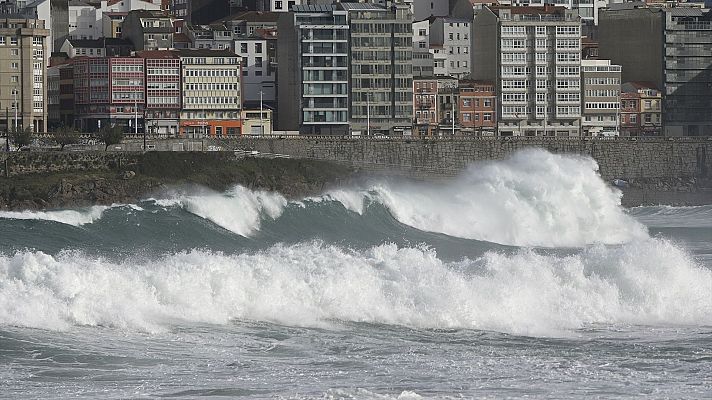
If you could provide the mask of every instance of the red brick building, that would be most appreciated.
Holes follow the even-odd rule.
[[[460,127],[461,135],[484,136],[494,135],[497,123],[496,112],[496,96],[494,84],[490,82],[476,81],[461,81],[459,89],[458,116],[458,123]]]
[[[437,136],[438,122],[438,80],[435,78],[413,78],[413,108],[414,124],[415,128],[413,133],[415,136],[426,137]]]
[[[127,132],[143,132],[143,117],[145,101],[144,62],[143,58],[121,57],[81,57],[74,60],[74,93],[76,113],[76,128],[86,132],[95,132],[105,126],[121,126]]]
[[[662,114],[661,110],[662,100],[662,93],[652,83],[646,82],[627,82],[622,85],[621,90],[621,132],[622,136],[656,136],[662,134]]]

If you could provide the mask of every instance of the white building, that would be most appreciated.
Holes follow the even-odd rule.
[[[435,18],[430,25],[429,37],[431,46],[441,46],[446,57],[444,64],[444,71],[443,75],[447,75],[460,78],[470,75],[471,70],[470,65],[471,60],[470,53],[470,45],[471,21],[462,19],[449,18]]]
[[[501,136],[578,136],[580,132],[581,102],[581,28],[580,17],[573,11],[560,7],[503,7],[491,6],[483,9],[475,18],[473,33],[476,38],[472,53],[474,78],[498,83],[498,129]]]
[[[269,50],[270,46],[276,45],[276,40],[270,40],[256,36],[235,39],[234,48],[236,54],[242,58],[242,73],[243,97],[244,101],[254,104],[260,102],[273,104],[276,100],[276,74],[273,67],[270,62],[270,55]]]
[[[434,59],[433,55],[430,51],[430,41],[429,37],[430,23],[427,19],[422,21],[413,22],[413,76],[432,76],[434,73]]]
[[[619,135],[621,79],[621,65],[612,65],[610,60],[581,60],[582,99],[582,133],[587,136],[593,136],[602,135],[606,136]]]
[[[181,77],[182,108],[180,115],[180,135],[187,137],[204,137],[211,136],[222,137],[239,135],[241,130],[240,116],[242,107],[240,65],[239,57],[230,50],[180,49],[176,51],[181,61]]]

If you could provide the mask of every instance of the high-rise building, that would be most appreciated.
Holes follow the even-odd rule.
[[[620,99],[621,77],[621,66],[611,64],[610,60],[581,60],[582,100],[582,135],[589,136],[610,136],[619,134]]]
[[[395,5],[387,9],[373,4],[354,3],[343,3],[343,7],[348,11],[350,31],[350,75],[349,90],[351,131],[360,131],[364,134],[381,135],[398,135],[409,134],[412,129],[412,15],[409,7],[404,5]]]
[[[350,132],[364,134],[409,134],[412,123],[412,22],[409,5],[397,4],[387,8],[370,3],[338,3],[330,5],[294,6],[294,12],[280,17],[278,55],[279,63],[292,68],[279,67],[278,74],[279,129],[300,131],[305,134],[346,134]]]
[[[516,7],[486,6],[476,15],[473,31],[476,38],[472,52],[473,78],[498,83],[498,99],[497,103],[498,131],[501,136],[578,136],[580,131],[581,101],[581,78],[580,74],[581,60],[581,25],[579,16],[573,11],[560,7]]]
[[[610,59],[623,67],[622,79],[627,82],[644,81],[663,91],[663,127],[665,136],[712,136],[712,11],[689,7],[658,8],[640,3],[632,3],[613,6],[600,13],[599,53],[602,58]]]
[[[20,15],[12,14],[0,14],[0,111],[0,129],[15,128],[30,128],[37,132],[45,132],[47,125],[47,51],[49,31],[45,27],[45,21],[26,18]]]

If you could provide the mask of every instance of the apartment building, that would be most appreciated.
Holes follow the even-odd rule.
[[[497,103],[498,133],[502,136],[578,136],[580,132],[581,102],[581,28],[580,17],[573,11],[560,7],[549,6],[539,7],[518,7],[486,6],[475,16],[473,34],[476,38],[472,53],[473,79],[498,82]]]
[[[254,35],[239,37],[234,40],[233,48],[235,52],[242,60],[242,75],[243,103],[255,108],[261,102],[272,107],[276,106],[276,60],[277,46],[276,31],[257,31]]]
[[[181,72],[182,79],[181,83],[182,105],[180,116],[180,136],[195,138],[202,137],[232,137],[240,135],[242,127],[240,116],[242,108],[242,101],[240,59],[233,51],[225,50],[186,49],[174,50],[180,58]]]
[[[430,35],[429,37],[430,23],[429,19],[421,21],[413,22],[412,26],[413,36],[413,73],[414,77],[426,77],[434,75],[434,59],[433,55],[430,51]]]
[[[621,131],[623,136],[657,136],[662,134],[662,93],[652,83],[646,82],[626,82],[621,87]]]
[[[600,56],[623,66],[623,81],[642,81],[649,82],[663,91],[663,128],[666,136],[712,136],[712,11],[683,6],[665,7],[648,6],[643,3],[627,3],[613,6],[601,12],[600,19],[599,48]]]
[[[434,19],[430,25],[429,34],[430,44],[438,48],[442,48],[446,56],[444,64],[444,74],[458,78],[462,78],[470,75],[471,70],[470,65],[470,50],[471,42],[470,40],[471,20],[451,18],[449,17],[439,17]]]
[[[495,84],[491,82],[477,81],[460,81],[458,103],[459,107],[458,116],[458,124],[460,128],[460,134],[468,136],[494,136],[497,122],[496,111],[496,97]]]
[[[339,5],[310,5],[294,6],[294,13],[285,13],[279,18],[278,58],[281,65],[286,66],[278,69],[278,108],[277,127],[281,130],[297,130],[304,134],[329,135],[345,135],[349,133],[349,35],[348,12]]]
[[[180,58],[176,52],[167,50],[140,51],[136,55],[143,59],[145,64],[146,99],[145,112],[145,120],[146,132],[152,136],[167,137],[176,137],[179,132],[182,93],[181,88],[181,71]]]
[[[280,12],[289,12],[296,5],[300,5],[308,3],[306,0],[257,0],[257,8],[259,11]]]
[[[412,23],[410,7],[403,5],[394,5],[390,9],[367,3],[343,3],[342,7],[348,12],[350,32],[350,68],[349,97],[351,129],[362,134],[381,135],[409,135],[412,128]]]
[[[413,135],[421,137],[432,137],[438,135],[438,118],[439,114],[438,105],[438,79],[434,77],[414,77],[413,82],[413,100],[414,130]]]
[[[125,39],[113,38],[102,38],[98,39],[66,39],[60,50],[70,58],[82,56],[93,57],[120,56],[129,56],[133,50],[133,44]]]
[[[621,80],[621,67],[617,65],[612,65],[610,60],[581,60],[582,100],[582,136],[610,136],[619,135],[620,96]]]
[[[136,51],[168,49],[173,48],[173,37],[174,31],[172,19],[164,11],[144,10],[135,10],[129,12],[122,24],[122,38],[129,40],[133,45]]]
[[[75,127],[86,132],[95,132],[106,126],[121,126],[125,132],[143,132],[145,100],[145,81],[144,60],[140,58],[128,57],[80,57],[73,60],[75,119]]]
[[[185,32],[191,42],[192,48],[201,49],[216,49],[220,50],[225,49],[231,49],[233,44],[233,31],[223,23],[215,23],[208,25],[192,25],[188,24],[186,27]]]
[[[31,128],[36,132],[45,132],[47,127],[47,51],[49,31],[45,27],[45,21],[26,18],[20,15],[12,14],[0,14],[0,109],[5,112],[0,113],[0,129],[15,128]],[[10,113],[9,119],[5,116]]]

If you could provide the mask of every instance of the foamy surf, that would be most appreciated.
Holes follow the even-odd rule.
[[[341,321],[389,324],[421,328],[446,328],[488,330],[527,335],[557,335],[595,323],[650,324],[712,324],[712,272],[697,265],[687,254],[664,239],[650,239],[620,246],[592,246],[575,255],[559,256],[523,249],[513,254],[489,252],[480,258],[458,262],[443,262],[432,249],[380,245],[361,253],[317,242],[278,246],[252,254],[227,255],[197,250],[170,255],[148,262],[131,261],[111,262],[74,252],[53,256],[37,252],[24,252],[0,258],[0,324],[63,330],[75,325],[108,326],[133,330],[157,331],[181,322],[226,324],[237,318],[298,326],[325,326]]]
[[[0,218],[4,219],[27,220],[40,220],[56,222],[68,225],[79,226],[92,223],[100,219],[106,210],[113,207],[118,207],[122,205],[112,205],[111,207],[105,206],[93,206],[87,209],[79,210],[34,211],[0,211]]]

